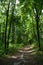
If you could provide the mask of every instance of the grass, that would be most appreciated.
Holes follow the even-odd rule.
[[[15,49],[18,49],[23,47],[24,46],[22,42],[21,44],[9,44],[9,48],[13,48],[12,47]]]
[[[11,44],[10,42],[9,47],[9,48],[10,49],[6,50],[8,55],[11,55],[18,52],[16,51],[24,46],[23,43],[19,44]],[[0,58],[6,55],[5,52],[4,45],[1,46],[0,44]]]
[[[23,43],[19,44],[11,44],[10,42],[9,47],[8,51],[7,49],[8,53],[8,54],[12,54],[18,52],[16,51],[24,46]]]

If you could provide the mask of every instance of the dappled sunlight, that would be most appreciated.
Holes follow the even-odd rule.
[[[33,50],[24,51],[26,50],[22,51],[24,50],[19,50],[19,52],[24,53],[31,53],[37,51],[33,49]]]
[[[6,58],[12,58],[17,59],[17,56],[5,55]]]
[[[30,54],[33,53],[33,54],[37,52],[38,49],[34,49],[33,46],[28,46],[30,45],[27,46],[23,48],[18,50],[18,52],[25,54],[26,53]]]

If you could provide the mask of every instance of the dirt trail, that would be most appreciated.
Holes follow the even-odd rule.
[[[0,65],[42,65],[43,63],[43,55],[37,54],[38,51],[35,47],[35,49],[29,45],[28,45],[24,47],[20,49],[19,49],[17,53],[11,56],[7,56],[7,58],[2,58],[4,59],[0,60]]]

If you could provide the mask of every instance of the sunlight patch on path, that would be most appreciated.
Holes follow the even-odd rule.
[[[19,58],[24,59],[22,58],[26,56],[29,57],[27,56],[36,54],[38,49],[34,49],[32,46],[28,45],[24,47],[20,49],[19,49],[17,53],[13,55],[7,55],[6,57],[10,58],[14,58],[15,59]]]

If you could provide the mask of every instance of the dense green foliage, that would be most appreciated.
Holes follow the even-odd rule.
[[[27,44],[37,44],[38,48],[43,50],[43,0],[0,0],[0,53],[1,51],[1,50],[5,50],[5,52],[7,48],[8,49],[11,47],[15,48],[16,44],[18,46],[19,45],[21,47]]]

